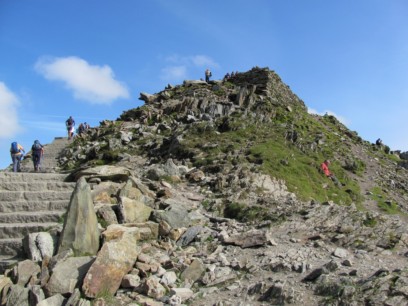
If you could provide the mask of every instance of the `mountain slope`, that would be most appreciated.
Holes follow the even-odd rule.
[[[142,93],[140,98],[146,102],[144,106],[126,111],[114,122],[105,121],[97,128],[74,142],[80,148],[75,153],[75,162],[68,157],[64,162],[67,169],[76,167],[119,162],[126,154],[146,156],[153,162],[164,161],[170,158],[192,167],[197,167],[210,176],[209,189],[219,184],[224,189],[241,190],[228,200],[248,205],[249,200],[244,197],[251,192],[250,182],[243,188],[242,182],[228,181],[228,176],[244,176],[254,172],[267,174],[284,182],[290,192],[294,193],[300,200],[331,201],[344,205],[356,204],[360,209],[383,210],[390,213],[407,212],[407,172],[398,154],[389,154],[389,147],[374,145],[360,138],[356,132],[351,131],[334,117],[329,115],[321,116],[308,114],[306,106],[281,80],[277,74],[267,68],[256,68],[230,79],[207,83],[200,81],[185,81],[183,85],[171,86],[154,95]],[[326,159],[332,160],[331,169],[343,184],[343,188],[338,188],[319,172],[320,163]]]

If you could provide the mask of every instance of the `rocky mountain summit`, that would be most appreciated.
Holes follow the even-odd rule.
[[[407,153],[391,152],[386,145],[376,145],[364,140],[330,115],[321,116],[309,114],[304,102],[270,69],[256,67],[227,80],[207,82],[192,80],[176,86],[169,85],[157,94],[140,93],[145,105],[124,112],[116,121],[105,121],[75,138],[58,156],[59,166],[68,176],[66,181],[77,182],[60,230],[29,234],[25,239],[26,259],[5,271],[0,285],[2,305],[242,305],[408,305],[408,190]],[[331,169],[341,182],[340,188],[320,172],[320,163],[327,159],[332,160]]]

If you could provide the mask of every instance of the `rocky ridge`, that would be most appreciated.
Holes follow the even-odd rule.
[[[333,118],[306,115],[305,104],[269,69],[255,68],[226,82],[187,81],[181,86],[170,86],[156,95],[140,94],[146,105],[123,113],[119,121],[103,121],[99,127],[90,130],[63,153],[60,159],[61,166],[72,170],[70,178],[77,183],[60,237],[64,237],[64,247],[55,254],[48,254],[46,246],[30,246],[27,259],[6,272],[2,282],[3,304],[37,305],[90,305],[90,300],[95,305],[300,305],[408,305],[408,235],[406,219],[406,173],[403,154],[383,154],[383,150],[364,141]],[[265,173],[260,166],[268,161],[265,157],[248,153],[257,140],[245,139],[239,146],[211,153],[223,144],[206,137],[207,130],[216,130],[215,137],[221,137],[225,131],[239,131],[254,123],[260,132],[263,125],[272,124],[289,145],[306,154],[325,150],[332,137],[339,140],[346,149],[335,151],[332,156],[346,169],[347,185],[358,182],[361,199],[350,189],[345,191],[356,201],[346,205],[336,202],[338,190],[328,194],[325,201],[301,199],[285,180]],[[373,203],[372,186],[381,187],[386,205],[398,207],[401,213],[393,215],[387,214]],[[327,134],[313,134],[313,126],[307,126],[302,116],[309,116],[311,121],[326,123]],[[94,230],[99,227],[103,244],[95,248]],[[197,143],[188,142],[190,133],[202,135]],[[283,165],[295,162],[289,157],[275,162]],[[359,163],[366,165],[362,173],[356,172]],[[53,243],[62,245],[59,237],[50,237]],[[322,180],[321,189],[328,190],[327,183]],[[351,150],[357,158],[350,160]],[[309,171],[318,171],[312,164]],[[83,241],[94,241],[85,246]]]

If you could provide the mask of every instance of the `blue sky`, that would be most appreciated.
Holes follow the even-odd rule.
[[[278,73],[282,79],[305,103],[311,112],[320,114],[331,113],[366,140],[373,142],[379,137],[394,150],[408,151],[407,127],[408,107],[408,0],[309,0],[208,0],[204,1],[172,0],[0,0],[0,160],[0,169],[10,165],[9,146],[12,141],[17,140],[28,150],[36,138],[45,144],[60,136],[66,136],[64,121],[72,114],[77,123],[86,122],[95,127],[103,119],[116,120],[123,111],[142,105],[142,101],[138,100],[140,92],[154,93],[163,90],[167,84],[180,84],[183,80],[204,78],[204,69],[211,68],[214,79],[221,79],[227,71],[249,71],[253,66],[268,67]]]

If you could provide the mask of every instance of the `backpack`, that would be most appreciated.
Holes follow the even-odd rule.
[[[33,151],[41,151],[42,147],[42,146],[38,140],[36,140],[33,145],[32,148]]]
[[[19,151],[17,142],[13,142],[11,143],[11,147],[10,151],[12,154],[19,153],[20,149]]]
[[[68,118],[66,122],[68,126],[72,126],[73,122],[73,120],[74,119],[70,118],[69,119]]]

